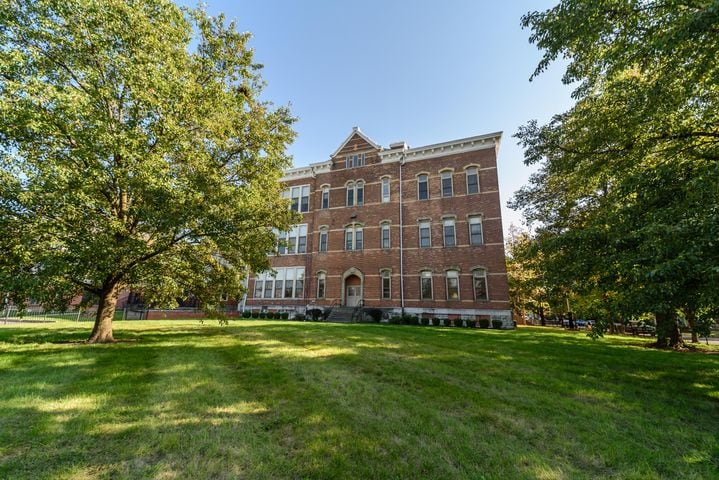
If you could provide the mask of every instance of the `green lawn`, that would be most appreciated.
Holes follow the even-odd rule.
[[[237,321],[224,328],[213,322],[116,322],[115,337],[128,342],[96,346],[67,342],[86,338],[92,325],[70,323],[0,327],[0,478],[471,478],[476,479],[719,478],[719,355],[657,351],[636,345],[643,340],[616,337],[593,343],[582,334],[536,329],[501,331],[379,325],[346,325],[265,321]]]

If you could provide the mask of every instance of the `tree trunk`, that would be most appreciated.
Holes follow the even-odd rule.
[[[540,322],[541,326],[546,326],[546,321],[543,307],[540,306],[539,309]]]
[[[692,308],[687,308],[684,312],[688,324],[691,330],[691,343],[698,343],[699,341],[698,336],[695,330],[696,324],[696,313]]]
[[[683,345],[681,334],[675,313],[656,312],[655,315],[657,326],[657,340],[656,345],[661,348],[677,348]]]
[[[95,322],[92,332],[87,341],[89,343],[110,343],[114,342],[112,324],[116,307],[120,286],[116,284],[104,289],[100,296]]]

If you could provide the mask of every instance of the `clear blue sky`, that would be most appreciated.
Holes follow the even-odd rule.
[[[528,178],[531,170],[522,164],[523,154],[512,136],[519,126],[534,118],[542,122],[569,107],[571,89],[561,83],[562,65],[556,65],[532,82],[528,80],[542,55],[535,46],[528,43],[529,31],[520,28],[520,17],[528,11],[550,8],[554,1],[415,0],[387,1],[274,0],[254,1],[207,0],[209,14],[223,12],[231,19],[237,20],[239,30],[252,32],[256,61],[264,64],[263,77],[268,84],[263,97],[277,104],[291,104],[292,113],[299,119],[295,126],[298,136],[290,150],[296,166],[327,160],[355,125],[382,146],[402,139],[413,147],[496,131],[504,132],[498,163],[505,232],[510,223],[520,224],[521,216],[506,207],[507,200]]]

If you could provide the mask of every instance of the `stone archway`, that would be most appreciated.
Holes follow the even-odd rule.
[[[343,274],[342,289],[342,305],[349,307],[354,307],[358,305],[363,298],[364,292],[364,274],[358,269],[353,267],[349,269]]]

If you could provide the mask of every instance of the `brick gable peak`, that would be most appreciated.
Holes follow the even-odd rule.
[[[378,144],[362,132],[358,126],[354,126],[352,131],[335,152],[329,157],[334,158],[341,154],[346,154],[355,151],[360,151],[370,149],[374,149],[381,152],[383,150],[382,146]]]

